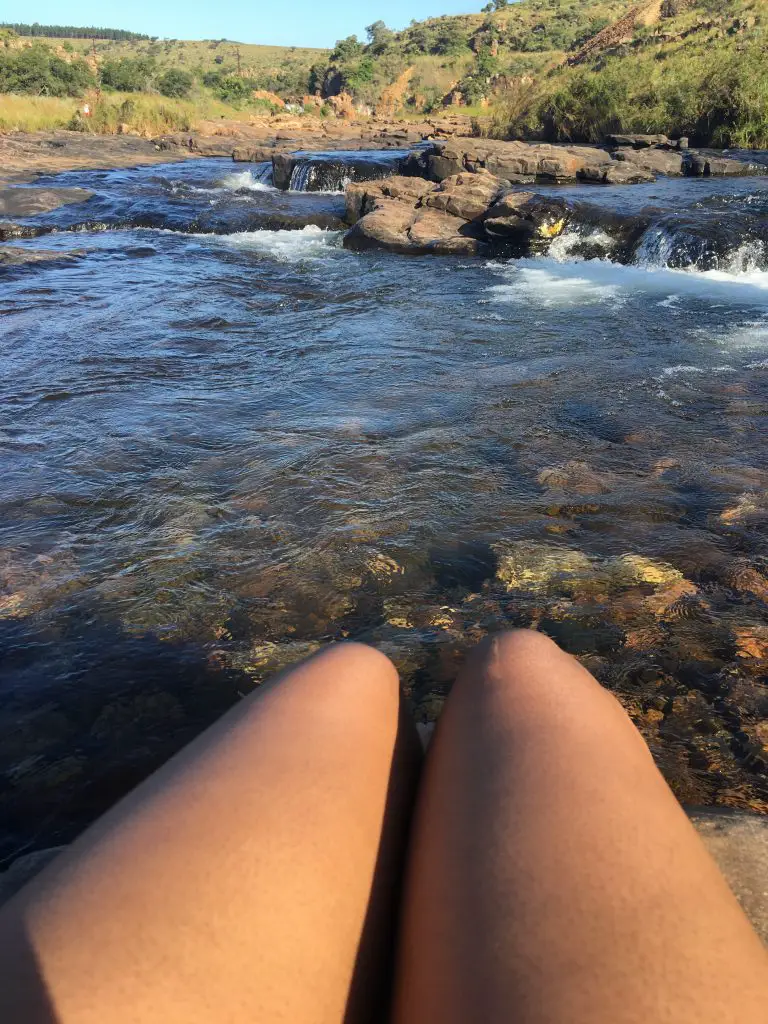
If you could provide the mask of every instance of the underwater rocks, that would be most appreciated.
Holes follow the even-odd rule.
[[[84,250],[61,252],[53,250],[35,250],[14,246],[5,246],[0,249],[0,268],[7,267],[18,267],[55,262],[70,262],[86,254]],[[0,599],[0,615],[2,610],[2,599]]]
[[[513,192],[508,182],[486,172],[464,172],[452,176],[437,184],[400,176],[377,183],[351,184],[346,193],[346,219],[352,226],[343,239],[345,247],[353,250],[380,249],[413,254],[473,254],[489,251],[491,247],[508,246],[527,248],[536,240],[549,240],[561,232],[568,220],[570,208],[562,199],[541,197],[527,192]]]
[[[78,188],[0,187],[0,217],[26,217],[48,212],[66,204],[83,202],[91,198],[93,193],[85,189]]]

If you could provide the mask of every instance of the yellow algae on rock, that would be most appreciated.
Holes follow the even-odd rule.
[[[565,218],[562,218],[550,224],[543,223],[538,226],[538,234],[543,238],[553,238],[559,235],[565,227]]]
[[[508,591],[523,590],[543,593],[555,586],[567,588],[569,581],[580,580],[592,575],[593,567],[589,557],[581,551],[558,546],[526,541],[520,541],[497,549],[499,554],[497,576],[506,586]]]
[[[391,580],[394,576],[403,574],[404,570],[402,566],[391,557],[382,553],[378,552],[366,560],[365,567],[371,575],[378,579],[385,581]]]
[[[641,582],[656,586],[662,586],[684,581],[684,575],[670,564],[639,555],[630,553],[619,556],[611,561],[611,571],[619,580],[631,583]]]

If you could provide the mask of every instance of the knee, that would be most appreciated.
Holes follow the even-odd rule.
[[[508,704],[517,707],[549,707],[561,701],[567,693],[579,692],[582,698],[594,689],[603,690],[590,673],[546,635],[534,630],[520,629],[501,632],[487,636],[471,653],[458,681],[460,690],[471,691],[475,699],[482,695],[495,703]]]
[[[383,653],[373,647],[355,641],[330,644],[309,660],[318,669],[327,686],[328,697],[334,699],[350,699],[358,706],[374,707],[383,702],[387,704],[398,703],[400,695],[400,682],[398,672],[392,661]]]
[[[570,658],[554,641],[545,634],[531,629],[513,629],[491,634],[487,637],[475,648],[470,657],[476,665],[478,661],[482,667],[484,676],[504,676],[517,675],[526,670],[563,658]]]

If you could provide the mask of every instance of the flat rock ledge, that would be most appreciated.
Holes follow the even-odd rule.
[[[394,176],[381,181],[354,183],[346,191],[346,221],[352,226],[344,238],[344,247],[353,250],[383,249],[404,254],[473,255],[501,248],[523,251],[558,235],[564,229],[572,209],[564,199],[545,197],[514,189],[510,181],[481,170],[455,174],[438,183],[407,176]]]
[[[463,171],[487,171],[514,184],[582,182],[615,185],[632,184],[653,181],[657,174],[690,177],[765,174],[767,168],[750,154],[728,155],[718,151],[688,149],[687,139],[672,141],[663,136],[608,136],[604,146],[562,145],[516,141],[511,142],[457,137],[446,140],[434,140],[427,148],[411,153],[402,166],[402,172],[440,181]]]
[[[690,808],[687,812],[694,826],[721,870],[763,942],[768,946],[768,817],[738,810],[711,808]],[[55,847],[29,853],[19,858],[4,872],[0,874],[0,904],[7,900],[59,855],[67,847]]]

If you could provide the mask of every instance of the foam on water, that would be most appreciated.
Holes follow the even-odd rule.
[[[234,172],[224,177],[220,182],[220,186],[231,191],[267,191],[272,192],[277,191],[270,181],[266,181],[254,176],[250,169],[238,172]]]
[[[296,230],[261,230],[237,233],[229,235],[216,236],[216,240],[239,249],[249,250],[267,255],[282,261],[290,262],[310,258],[316,259],[329,254],[329,250],[337,248],[342,232],[325,230],[313,225]]]
[[[602,259],[566,261],[549,257],[534,259],[524,259],[506,264],[490,263],[489,267],[500,272],[506,283],[490,286],[487,290],[497,302],[529,302],[544,306],[580,306],[606,303],[621,304],[633,293],[645,293],[667,304],[670,298],[682,295],[699,296],[703,299],[768,306],[768,271],[754,270],[750,271],[677,269],[658,267],[623,265]]]

